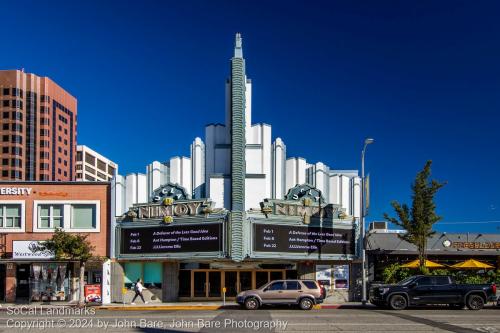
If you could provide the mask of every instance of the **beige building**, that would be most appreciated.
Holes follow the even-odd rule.
[[[118,171],[118,165],[112,161],[96,152],[90,148],[84,145],[77,145],[76,162],[76,181],[109,181],[115,176]]]

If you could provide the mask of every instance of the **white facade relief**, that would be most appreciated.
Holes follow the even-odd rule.
[[[290,188],[300,184],[308,183],[320,190],[326,202],[341,205],[348,216],[359,217],[360,202],[360,178],[356,170],[333,170],[323,162],[311,163],[300,157],[288,157],[285,143],[280,137],[273,141],[271,125],[260,123],[252,124],[252,81],[245,76],[245,164],[246,168],[245,189],[245,210],[259,209],[262,199],[283,199]],[[116,184],[116,213],[121,216],[132,204],[146,202],[154,190],[169,182],[183,186],[192,198],[210,198],[214,203],[214,207],[230,209],[231,205],[231,137],[230,133],[231,123],[231,83],[228,78],[225,85],[225,124],[210,124],[205,127],[204,142],[200,137],[195,138],[190,147],[190,157],[173,157],[165,162],[154,161],[146,167],[146,174],[130,174],[125,177],[119,175],[115,178]]]

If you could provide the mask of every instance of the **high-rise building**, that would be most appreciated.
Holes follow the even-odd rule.
[[[1,129],[0,151],[1,155],[0,180],[53,181],[66,181],[75,179],[76,131],[77,100],[48,77],[42,77],[19,70],[0,70],[0,119]]]
[[[110,181],[115,176],[118,171],[118,165],[112,161],[96,152],[90,148],[84,145],[77,145],[76,160],[76,181]]]

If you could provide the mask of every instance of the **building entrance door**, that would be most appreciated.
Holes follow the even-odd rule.
[[[222,299],[222,289],[226,287],[226,298],[234,298],[239,292],[252,289],[258,288],[272,280],[281,280],[286,278],[285,270],[225,270],[203,269],[194,269],[192,270],[181,270],[179,276],[179,297],[183,300]]]
[[[16,292],[16,299],[29,299],[30,295],[30,286],[29,282],[30,278],[30,265],[28,264],[18,264],[16,268],[16,277],[17,281]]]

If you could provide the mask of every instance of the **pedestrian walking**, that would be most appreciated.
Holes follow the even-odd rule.
[[[135,300],[139,295],[142,300],[144,304],[148,304],[147,300],[146,302],[145,300],[142,293],[143,290],[146,289],[143,285],[141,280],[139,277],[139,280],[138,278],[134,287],[135,295],[132,300],[131,304],[134,305],[135,305]]]

